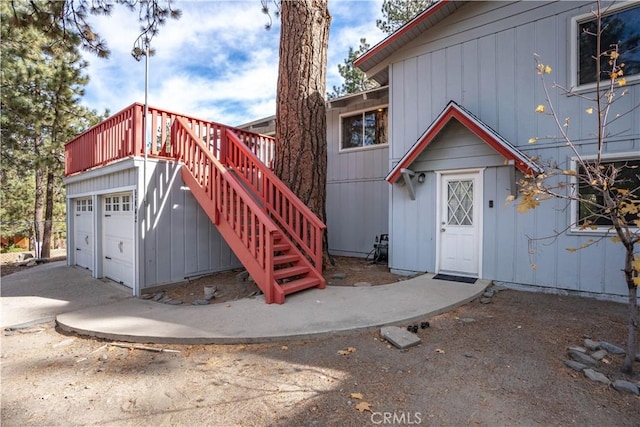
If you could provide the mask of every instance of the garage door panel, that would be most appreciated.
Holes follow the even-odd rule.
[[[134,219],[131,193],[123,194],[108,195],[103,198],[104,213],[103,224],[103,269],[106,277],[130,287],[134,286]]]
[[[92,270],[94,266],[94,252],[93,215],[93,207],[91,198],[75,199],[74,236],[75,265]]]

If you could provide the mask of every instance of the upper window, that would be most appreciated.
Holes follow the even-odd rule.
[[[92,210],[92,199],[78,199],[80,200],[76,200],[76,211],[79,212],[91,212]]]
[[[116,212],[125,212],[132,211],[132,199],[130,195],[122,194],[124,195],[118,195],[106,196],[104,199],[104,210],[111,213]]]
[[[591,186],[588,182],[584,168],[579,167],[577,171],[578,175],[578,184],[579,198],[584,201],[577,202],[577,225],[582,226],[585,224],[606,227],[612,226],[612,222],[608,216],[604,215],[604,202],[602,194]],[[627,160],[601,161],[600,168],[606,172],[611,168],[615,168],[618,172],[615,181],[615,187],[622,191],[635,193],[637,196],[640,191],[640,159]],[[626,220],[630,222],[636,219],[636,214],[631,214],[627,216]]]
[[[388,107],[382,107],[372,110],[363,111],[356,114],[341,116],[341,150],[375,146],[388,143]]]
[[[624,63],[623,71],[626,78],[640,75],[640,5],[636,3],[628,7],[617,8],[609,12],[605,11],[602,21],[602,35],[600,43],[600,52],[610,51],[617,43],[619,55],[618,64]],[[595,83],[597,79],[595,55],[597,51],[597,39],[595,35],[597,31],[597,22],[591,13],[574,18],[574,26],[576,45],[574,51],[575,67],[572,80],[574,86],[586,85]],[[601,61],[601,80],[608,80],[610,76],[610,67],[608,57],[603,57]]]

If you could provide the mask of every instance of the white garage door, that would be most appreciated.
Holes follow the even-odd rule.
[[[93,247],[94,242],[93,227],[93,206],[91,198],[75,199],[74,237],[75,265],[86,268],[93,271],[94,254]]]
[[[103,270],[106,277],[130,287],[134,286],[134,210],[132,193],[122,193],[103,196]]]

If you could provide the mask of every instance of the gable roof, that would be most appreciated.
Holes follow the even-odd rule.
[[[543,170],[523,153],[471,113],[453,101],[450,101],[445,108],[431,124],[418,140],[403,157],[400,161],[390,172],[385,179],[392,185],[400,177],[402,169],[408,168],[449,122],[454,118],[470,131],[491,147],[525,174],[539,173]]]
[[[372,69],[382,63],[400,48],[418,37],[418,36],[444,19],[468,2],[469,1],[443,0],[438,0],[413,19],[401,27],[385,39],[377,44],[353,63],[364,72],[368,74]],[[388,82],[388,69],[385,67],[367,76],[383,85]]]

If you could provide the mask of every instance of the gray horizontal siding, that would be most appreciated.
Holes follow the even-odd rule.
[[[136,185],[137,179],[137,169],[135,168],[128,169],[93,177],[88,179],[74,182],[66,184],[66,189],[67,197],[73,198],[79,195],[85,195],[95,193],[103,193],[115,188],[132,187]]]

